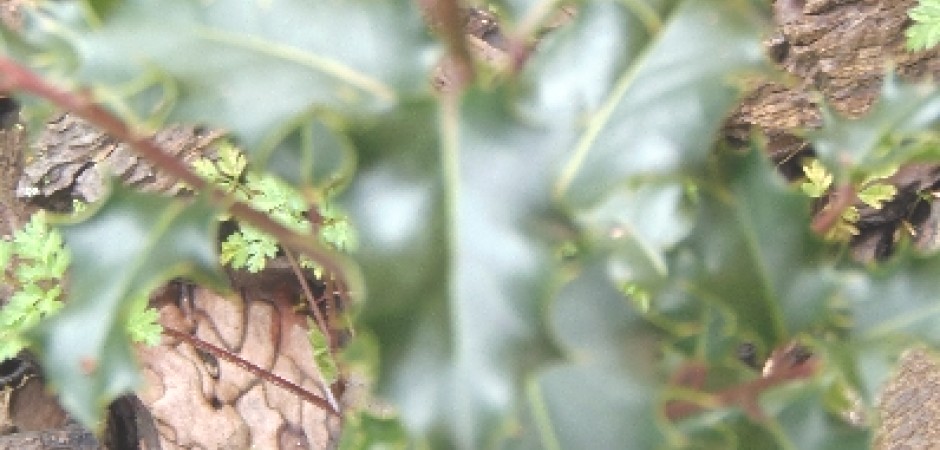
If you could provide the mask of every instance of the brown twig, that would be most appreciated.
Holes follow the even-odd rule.
[[[164,150],[149,136],[138,133],[116,116],[94,102],[89,95],[72,93],[49,84],[42,78],[11,59],[0,56],[0,92],[22,91],[38,96],[84,119],[119,140],[125,142],[138,153],[162,170],[199,191],[206,191],[215,203],[225,206],[237,218],[277,238],[281,243],[307,255],[330,271],[341,276],[346,272],[337,255],[318,245],[308,236],[301,235],[274,221],[265,214],[209,185],[197,175],[181,160]]]
[[[853,188],[850,184],[846,184],[839,187],[829,195],[830,200],[829,204],[813,218],[811,226],[812,230],[818,234],[823,235],[831,229],[839,220],[845,210],[854,204],[857,197]]]
[[[326,400],[314,394],[300,386],[290,381],[268,371],[240,357],[229,351],[192,336],[186,333],[164,325],[164,332],[168,335],[186,342],[190,345],[207,352],[218,358],[223,359],[238,366],[267,381],[293,393],[302,399],[336,416],[340,416],[339,412]]]
[[[770,389],[788,382],[811,377],[817,372],[818,363],[814,357],[794,365],[784,365],[760,378],[725,389],[716,393],[707,393],[709,399],[713,406],[707,407],[690,401],[676,400],[668,402],[665,406],[665,415],[668,420],[675,422],[716,407],[739,407],[754,421],[762,420],[764,416],[759,406],[758,401],[761,394]],[[692,365],[688,368],[682,371],[681,378],[692,379],[681,383],[696,390],[702,386],[699,381],[704,382],[705,369],[699,365]]]
[[[449,62],[452,66],[454,79],[452,81],[453,92],[459,92],[471,83],[475,75],[473,61],[466,44],[465,34],[459,5],[457,0],[419,0],[419,4],[424,11],[428,19],[430,27],[438,32],[448,49]]]
[[[297,279],[301,287],[303,293],[311,309],[317,325],[324,334],[331,354],[335,357],[332,340],[329,331],[328,324],[321,311],[317,306],[316,299],[312,291],[306,278],[303,274],[301,269],[296,259],[290,251],[285,249],[284,253],[288,261],[293,273]]]

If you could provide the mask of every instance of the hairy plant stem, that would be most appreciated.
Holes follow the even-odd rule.
[[[182,161],[157,145],[151,136],[140,134],[119,118],[94,102],[88,94],[78,94],[61,89],[47,82],[38,75],[9,58],[0,56],[0,92],[27,92],[42,98],[61,108],[82,118],[119,140],[125,142],[139,154],[161,170],[201,192],[206,192],[215,204],[227,209],[235,217],[273,236],[280,242],[308,256],[326,269],[340,277],[346,276],[347,271],[342,257],[317,244],[308,236],[301,235],[274,221],[266,215],[205,182]]]
[[[336,416],[342,415],[331,403],[296,384],[256,365],[227,350],[192,336],[182,331],[163,325],[164,332],[171,337],[184,341],[190,345],[236,365],[267,381],[293,393],[302,399]],[[327,386],[325,392],[330,392]]]

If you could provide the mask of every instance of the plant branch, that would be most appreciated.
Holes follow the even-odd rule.
[[[836,189],[830,196],[831,200],[828,205],[813,218],[811,226],[812,230],[818,234],[823,235],[833,227],[839,220],[845,210],[854,204],[857,198],[856,193],[850,184],[845,184]]]
[[[162,149],[151,136],[138,133],[118,117],[94,102],[90,95],[73,93],[51,85],[38,75],[9,58],[0,56],[0,92],[20,91],[27,92],[42,98],[96,126],[113,137],[130,145],[138,154],[147,159],[161,170],[199,191],[207,192],[213,202],[226,208],[237,218],[275,237],[280,242],[306,255],[332,272],[342,277],[346,272],[340,256],[316,244],[315,239],[296,233],[245,203],[237,201],[229,195],[205,182],[180,159]]]
[[[231,352],[168,326],[162,325],[166,334],[183,341],[194,347],[198,348],[238,366],[267,381],[293,393],[302,399],[338,417],[340,414],[329,402],[298,385],[284,378],[270,372],[238,356]]]
[[[420,6],[425,13],[430,27],[437,32],[448,48],[449,59],[452,66],[455,79],[453,84],[455,92],[458,92],[471,83],[474,77],[474,67],[472,58],[466,44],[465,33],[460,14],[460,9],[457,0],[419,0]]]
[[[667,402],[665,406],[665,417],[673,423],[710,409],[733,407],[739,407],[753,420],[758,421],[763,419],[764,415],[758,403],[760,395],[771,388],[796,380],[808,378],[816,374],[818,370],[818,363],[814,358],[792,365],[783,365],[775,370],[759,378],[727,388],[715,393],[704,393],[710,404],[705,405],[685,400],[675,400]],[[705,379],[707,369],[701,365],[692,365],[680,371],[681,384],[696,390],[700,389]]]

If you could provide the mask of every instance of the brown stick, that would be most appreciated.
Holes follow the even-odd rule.
[[[80,95],[57,88],[11,59],[0,56],[0,92],[19,91],[28,92],[42,98],[84,119],[117,139],[127,143],[138,153],[159,168],[197,190],[208,192],[213,202],[224,206],[237,218],[277,238],[282,244],[290,246],[321,264],[331,272],[342,277],[345,271],[338,255],[320,246],[309,236],[301,235],[274,221],[265,214],[209,185],[178,158],[160,148],[151,137],[139,134],[116,116],[97,104],[87,95]]]
[[[298,385],[258,366],[228,351],[200,339],[195,338],[186,333],[164,325],[164,332],[168,335],[186,342],[191,345],[234,364],[269,382],[289,391],[306,401],[336,416],[341,416],[329,402]]]
[[[856,199],[856,194],[851,185],[847,184],[839,187],[830,195],[831,202],[813,218],[811,226],[812,230],[821,235],[825,234],[828,231],[837,223],[845,210],[849,207],[853,205]]]
[[[708,393],[718,407],[728,407],[735,406],[741,408],[752,420],[759,421],[765,417],[758,404],[760,394],[774,387],[796,380],[808,378],[817,373],[819,364],[814,357],[795,365],[782,367],[772,373],[760,378],[731,387],[715,393]],[[681,400],[668,401],[665,407],[665,415],[668,420],[675,422],[705,411],[707,407],[693,402]],[[699,367],[692,367],[697,372],[693,378],[704,380],[704,369]],[[695,390],[700,386],[689,386]]]
[[[419,0],[420,7],[424,10],[431,28],[438,31],[438,33],[447,46],[450,62],[453,66],[453,92],[459,92],[473,81],[474,75],[474,68],[472,59],[466,44],[464,29],[460,16],[460,10],[457,0]]]

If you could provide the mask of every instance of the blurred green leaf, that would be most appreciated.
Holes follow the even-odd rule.
[[[79,63],[76,81],[91,84],[95,94],[132,122],[139,123],[165,115],[168,105],[171,120],[209,124],[232,131],[252,156],[262,147],[272,147],[278,126],[321,106],[355,112],[392,106],[403,96],[427,91],[426,76],[429,60],[425,55],[431,44],[415,2],[379,2],[368,0],[280,1],[273,5],[262,2],[174,0],[156,3],[143,0],[125,0],[109,6],[100,23],[91,16],[80,17],[69,4],[44,4],[43,20],[31,21],[27,33],[45,33],[63,37],[70,43]],[[28,61],[37,64],[49,59],[40,52]],[[149,101],[135,102],[135,97],[149,96]]]
[[[661,413],[656,410],[658,402],[656,395],[659,387],[657,341],[661,336],[649,326],[610,283],[604,264],[595,262],[589,264],[579,276],[562,289],[551,311],[553,329],[565,351],[567,362],[550,368],[536,376],[529,388],[530,407],[537,420],[541,448],[554,449],[581,448],[587,443],[594,448],[652,449],[662,444],[664,439],[657,422]]]
[[[180,200],[135,193],[116,185],[109,199],[87,221],[63,227],[63,234],[72,258],[66,305],[57,315],[38,326],[34,333],[44,371],[51,385],[58,391],[61,402],[77,420],[92,429],[100,427],[103,408],[115,397],[136,387],[138,376],[128,335],[124,327],[134,299],[149,296],[150,291],[174,276],[194,277],[219,288],[227,285],[227,278],[219,271],[215,232],[215,212],[202,202],[187,204]]]
[[[761,399],[761,408],[775,419],[781,442],[780,448],[790,450],[814,449],[825,450],[852,450],[870,448],[871,433],[869,429],[850,425],[842,419],[827,412],[823,404],[826,395],[822,381],[816,381],[792,383],[764,394]]]
[[[857,195],[862,202],[871,207],[877,209],[881,209],[884,203],[891,200],[897,193],[897,189],[894,185],[877,183],[864,187]]]
[[[916,6],[909,10],[908,15],[913,22],[905,32],[907,49],[914,51],[930,49],[940,42],[940,3],[936,0],[919,0]]]
[[[745,71],[766,70],[763,49],[758,38],[763,22],[751,3],[744,1],[687,1],[681,3],[671,15],[660,19],[662,26],[661,33],[641,46],[625,45],[618,50],[626,53],[629,64],[622,67],[611,90],[606,92],[598,109],[593,110],[555,189],[575,205],[592,205],[615,186],[636,175],[673,174],[681,167],[697,167],[703,163],[713,140],[703,137],[715,135],[740,93],[733,81]]]
[[[828,329],[834,322],[838,312],[834,304],[840,285],[835,268],[827,259],[821,243],[809,230],[809,200],[786,185],[762,155],[755,149],[744,156],[724,155],[713,162],[712,169],[704,175],[693,218],[695,225],[687,239],[667,254],[666,270],[659,272],[632,272],[618,267],[631,259],[619,255],[621,247],[614,247],[613,274],[622,282],[635,282],[651,293],[651,317],[680,335],[702,336],[701,324],[708,311],[706,305],[731,318],[719,332],[736,337],[721,346],[731,352],[735,343],[751,342],[766,352],[802,333]],[[720,360],[728,356],[711,353]]]
[[[818,198],[826,194],[831,186],[833,177],[819,161],[820,160],[814,158],[809,164],[803,166],[803,171],[808,181],[801,184],[801,188],[806,195],[813,198]]]
[[[552,225],[543,215],[550,196],[548,179],[550,154],[531,143],[538,142],[536,130],[520,124],[505,107],[505,94],[476,92],[460,110],[438,113],[430,104],[421,103],[352,134],[362,149],[375,149],[375,154],[361,154],[362,169],[346,201],[362,238],[359,257],[371,293],[363,317],[382,343],[380,389],[400,406],[403,422],[437,447],[478,448],[494,445],[506,436],[505,416],[519,400],[520,376],[552,352],[541,322],[541,308],[552,290],[552,255],[537,232]],[[452,121],[442,132],[457,139],[444,145],[425,124]]]
[[[936,158],[936,149],[914,146],[905,147],[893,145],[883,149],[893,135],[915,135],[926,130],[940,120],[940,95],[934,86],[926,84],[916,85],[902,82],[890,72],[885,78],[878,100],[862,118],[852,119],[837,116],[831,109],[823,108],[823,127],[809,134],[813,145],[824,165],[835,172],[836,179],[843,183],[851,181],[849,176],[861,177],[893,168],[903,162],[907,162],[923,153],[931,153]]]

